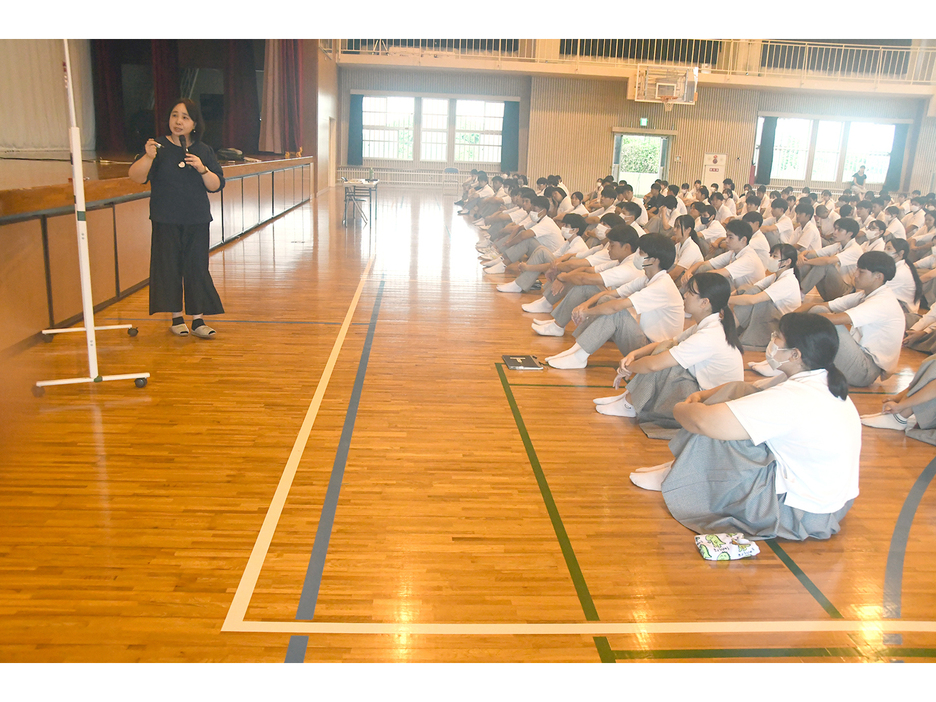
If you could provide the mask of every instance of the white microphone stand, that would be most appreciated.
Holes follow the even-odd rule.
[[[87,230],[80,131],[77,125],[75,105],[71,77],[68,43],[66,38],[64,42],[65,58],[64,69],[70,119],[69,135],[74,193],[83,317],[84,327],[43,330],[44,339],[51,340],[53,334],[80,332],[86,332],[89,372],[87,377],[39,381],[34,385],[33,394],[38,397],[43,395],[45,386],[91,383],[118,380],[133,380],[137,387],[144,388],[150,375],[146,372],[103,376],[99,374],[96,347],[95,330],[127,329],[130,336],[136,336],[138,330],[130,325],[95,326],[90,271],[90,263]]]

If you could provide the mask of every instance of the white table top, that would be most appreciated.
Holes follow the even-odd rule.
[[[380,180],[369,181],[361,179],[356,179],[354,180],[346,180],[341,183],[346,187],[359,187],[376,188]]]

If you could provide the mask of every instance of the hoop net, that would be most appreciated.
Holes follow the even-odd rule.
[[[671,112],[673,108],[673,105],[677,98],[676,96],[662,96],[658,99],[663,103],[664,109],[667,112]]]

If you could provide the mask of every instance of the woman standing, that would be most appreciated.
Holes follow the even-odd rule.
[[[224,186],[223,174],[212,149],[201,141],[204,125],[199,108],[193,101],[183,97],[173,107],[169,116],[170,135],[147,141],[144,153],[129,168],[129,177],[137,183],[151,183],[150,214],[152,225],[149,313],[171,312],[170,332],[178,336],[186,336],[190,333],[183,317],[183,289],[184,293],[184,312],[193,317],[192,334],[203,339],[210,339],[217,333],[203,321],[203,315],[223,314],[224,310],[208,269],[210,210],[207,192],[219,192]]]

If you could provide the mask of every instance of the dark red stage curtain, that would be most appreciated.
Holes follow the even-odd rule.
[[[259,147],[260,117],[260,107],[257,90],[257,83],[254,60],[253,44],[251,40],[227,40],[226,45],[226,65],[224,73],[224,117],[222,146],[235,148],[250,154],[257,154]]]
[[[125,128],[121,63],[117,43],[111,40],[91,40],[93,71],[96,138],[96,150],[107,152],[123,152],[128,148],[125,142]]]
[[[281,40],[280,44],[281,70],[281,83],[284,112],[284,151],[296,153],[301,150],[302,104],[302,86],[301,49],[299,40]]]
[[[152,40],[152,73],[155,98],[154,113],[155,135],[166,135],[168,128],[168,115],[180,95],[180,76],[177,40]]]

